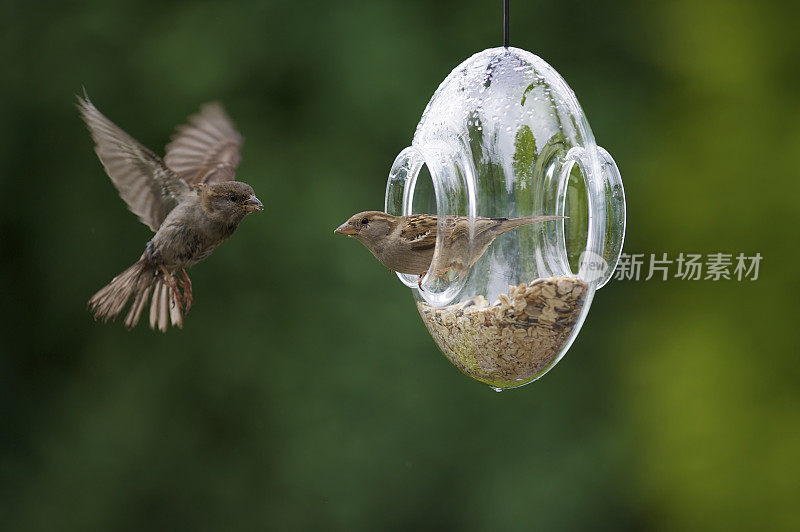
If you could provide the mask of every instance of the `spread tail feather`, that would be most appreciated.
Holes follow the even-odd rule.
[[[166,332],[170,323],[174,326],[182,329],[183,323],[183,314],[182,310],[176,301],[176,297],[174,291],[178,289],[167,285],[162,279],[158,279],[155,283],[151,303],[149,318],[150,328]]]
[[[170,322],[179,328],[183,327],[183,311],[177,303],[177,298],[174,292],[177,288],[166,285],[153,266],[144,261],[140,260],[114,278],[109,284],[98,291],[88,302],[88,308],[95,318],[104,322],[115,319],[122,311],[131,298],[134,298],[124,322],[129,329],[137,324],[152,292],[150,315],[150,327],[166,332]]]

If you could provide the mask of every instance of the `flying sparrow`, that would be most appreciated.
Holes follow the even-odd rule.
[[[221,105],[213,102],[202,106],[199,113],[189,118],[189,124],[178,127],[163,159],[139,143],[107,118],[86,97],[78,97],[78,107],[96,145],[95,150],[107,173],[132,212],[155,232],[138,261],[117,276],[89,300],[88,307],[96,319],[109,320],[117,317],[132,297],[133,301],[124,323],[129,329],[136,325],[152,293],[149,318],[151,328],[166,332],[169,323],[182,328],[184,314],[192,305],[192,285],[185,269],[204,259],[223,241],[231,236],[246,214],[264,209],[251,186],[235,180],[235,170],[239,163],[242,138]]]
[[[435,215],[419,214],[396,216],[378,211],[366,211],[354,215],[333,232],[352,236],[360,242],[385,266],[400,273],[419,275],[419,284],[431,265],[437,239],[438,219]],[[446,216],[444,220],[446,257],[438,262],[440,271],[432,272],[437,276],[444,276],[450,270],[461,270],[470,268],[484,253],[497,236],[521,226],[565,218],[561,216],[536,216],[517,218],[491,218],[475,217],[473,226],[470,218],[461,216]]]

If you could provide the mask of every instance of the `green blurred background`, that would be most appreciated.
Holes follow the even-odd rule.
[[[758,281],[617,281],[598,292],[585,326],[567,356],[539,383],[499,394],[457,372],[438,351],[416,313],[410,292],[355,242],[334,237],[331,230],[354,211],[381,207],[386,175],[396,153],[409,144],[421,112],[438,84],[463,58],[501,42],[500,1],[350,0],[333,2],[3,2],[2,16],[0,159],[0,527],[4,530],[193,530],[329,529],[586,530],[800,530],[800,329],[797,325],[799,186],[796,158],[800,144],[800,43],[792,4],[761,2],[512,2],[512,44],[535,52],[556,67],[576,92],[599,140],[621,167],[628,200],[627,253],[760,253],[764,256]],[[83,84],[100,109],[144,144],[161,152],[174,127],[206,100],[223,100],[246,139],[239,175],[254,186],[268,210],[245,221],[234,238],[192,272],[196,299],[184,329],[166,334],[94,323],[84,309],[90,295],[138,257],[151,233],[127,211],[100,165],[72,102]]]

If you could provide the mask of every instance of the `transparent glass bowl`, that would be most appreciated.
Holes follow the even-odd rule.
[[[625,197],[619,172],[611,155],[597,144],[573,91],[553,68],[535,54],[516,48],[493,48],[476,54],[454,69],[437,89],[421,117],[411,146],[399,153],[390,171],[385,198],[385,211],[397,215],[426,212],[439,215],[439,232],[430,272],[441,271],[449,252],[442,222],[444,216],[507,218],[540,215],[560,215],[566,219],[524,226],[499,236],[473,266],[455,270],[450,266],[446,276],[425,274],[420,289],[418,276],[398,273],[399,279],[413,291],[423,320],[445,355],[463,372],[500,390],[532,382],[554,366],[569,348],[587,314],[595,290],[609,281],[621,252],[625,228]],[[431,179],[418,179],[426,166]]]

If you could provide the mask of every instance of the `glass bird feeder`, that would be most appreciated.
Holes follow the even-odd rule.
[[[390,170],[385,199],[385,212],[397,215],[427,213],[439,216],[437,241],[429,273],[443,270],[444,261],[452,266],[452,252],[469,253],[468,249],[448,250],[448,240],[443,225],[445,216],[508,218],[552,214],[569,218],[520,227],[498,237],[472,266],[459,270],[448,267],[446,275],[397,275],[412,290],[425,325],[447,358],[464,373],[499,390],[524,385],[542,376],[562,358],[577,335],[587,313],[595,291],[610,279],[620,255],[625,231],[625,200],[620,174],[609,152],[598,146],[574,93],[561,76],[541,58],[522,49],[500,47],[479,52],[454,69],[437,89],[422,115],[411,145],[399,154]],[[420,177],[425,166],[431,178]]]

